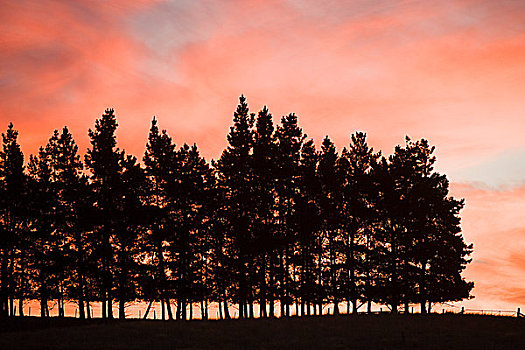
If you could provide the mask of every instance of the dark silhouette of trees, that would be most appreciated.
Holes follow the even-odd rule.
[[[114,215],[118,224],[113,241],[115,255],[113,272],[115,280],[116,294],[116,298],[119,302],[119,319],[125,319],[125,303],[137,299],[139,286],[138,285],[139,266],[138,259],[140,252],[139,240],[148,224],[147,208],[145,205],[148,192],[145,171],[137,161],[136,157],[129,155],[124,155],[120,160],[121,171],[118,192],[113,195],[118,195],[117,211]]]
[[[296,199],[297,194],[296,190],[299,179],[300,152],[305,136],[298,124],[298,120],[296,114],[290,114],[281,118],[281,124],[277,126],[275,133],[276,145],[276,198],[277,202],[276,209],[278,250],[277,251],[277,262],[280,266],[278,295],[280,299],[281,316],[290,316],[290,306],[293,301],[293,297],[295,293],[296,285],[293,277],[294,267],[292,263],[293,257],[293,252],[297,238],[296,230],[293,227],[294,204]]]
[[[342,209],[344,228],[343,232],[344,258],[345,287],[347,302],[347,313],[350,313],[350,305],[352,305],[352,312],[356,313],[359,307],[358,300],[366,302],[368,311],[372,310],[370,296],[373,265],[372,261],[373,231],[376,214],[373,187],[373,178],[371,171],[376,166],[380,153],[374,153],[373,149],[368,146],[365,133],[357,132],[351,136],[349,147],[343,149],[341,157],[341,170],[345,178],[343,189],[344,203]]]
[[[113,273],[115,254],[113,242],[118,227],[119,193],[121,182],[122,167],[121,163],[125,154],[117,148],[115,132],[117,127],[116,118],[113,109],[107,109],[100,119],[96,119],[95,129],[88,132],[91,144],[91,148],[87,150],[85,157],[86,166],[91,172],[91,182],[94,198],[94,206],[97,211],[97,219],[95,223],[94,233],[97,237],[94,255],[100,267],[98,286],[100,299],[102,303],[102,318],[113,318],[113,311],[112,307],[114,286]]]
[[[79,318],[85,318],[84,292],[86,287],[88,241],[86,219],[81,218],[89,212],[90,203],[86,201],[89,196],[87,178],[82,173],[83,165],[78,154],[78,149],[68,129],[64,127],[61,134],[56,129],[46,146],[40,149],[38,156],[31,156],[28,168],[30,177],[29,191],[30,195],[29,206],[31,214],[32,265],[30,269],[33,273],[32,279],[38,285],[39,297],[41,304],[41,317],[49,315],[47,303],[50,297],[58,302],[59,316],[64,316],[64,300],[69,299],[76,299],[79,307]]]
[[[209,226],[211,221],[209,213],[210,205],[208,199],[213,203],[213,190],[215,181],[210,166],[200,155],[196,146],[183,145],[178,151],[165,130],[159,132],[156,119],[153,119],[144,159],[147,174],[150,180],[149,201],[153,211],[150,233],[145,237],[145,247],[149,247],[151,253],[148,260],[153,267],[155,277],[160,287],[158,296],[154,299],[161,299],[163,320],[167,309],[169,319],[173,319],[170,297],[177,299],[176,319],[187,319],[187,306],[190,305],[190,319],[192,315],[192,303],[200,301],[207,302],[211,292],[210,260]]]
[[[227,210],[225,210],[227,226],[226,234],[231,242],[232,247],[229,258],[235,277],[233,284],[233,294],[234,300],[239,306],[239,318],[250,317],[248,304],[253,302],[253,275],[252,262],[255,252],[253,225],[253,209],[255,205],[253,161],[253,154],[254,132],[253,127],[255,114],[249,112],[245,97],[241,96],[233,118],[234,125],[230,128],[230,132],[227,137],[228,145],[215,165],[219,173],[220,186],[224,186]]]
[[[161,319],[192,320],[194,305],[200,305],[201,318],[209,318],[209,304],[217,302],[219,319],[231,319],[230,306],[238,306],[239,318],[246,318],[259,317],[291,316],[293,304],[297,315],[322,314],[328,303],[333,314],[341,313],[340,304],[346,302],[346,313],[356,313],[364,304],[369,313],[374,303],[388,306],[393,313],[409,311],[410,305],[419,304],[422,313],[430,312],[432,304],[469,298],[474,284],[461,277],[473,248],[461,237],[460,212],[465,203],[450,196],[448,179],[434,170],[434,148],[425,140],[413,141],[408,138],[387,159],[368,146],[365,132],[352,134],[348,146],[339,152],[327,136],[318,150],[302,131],[295,114],[284,115],[276,126],[267,107],[251,114],[245,97],[241,95],[227,139],[228,144],[218,160],[209,163],[200,155],[197,145],[177,147],[165,129],[161,131],[153,117],[142,163],[118,148],[115,133],[118,125],[113,109],[107,109],[88,133],[91,144],[82,163],[77,147],[67,127],[53,133],[46,146],[29,159],[27,168],[12,123],[1,137],[0,164],[0,317],[15,315],[15,300],[21,316],[25,299],[39,299],[41,317],[49,316],[49,302],[56,303],[59,317],[65,315],[65,302],[75,301],[81,318],[91,318],[91,302],[102,302],[102,318],[113,318],[113,303],[118,302],[118,318],[126,318],[126,304],[138,300],[149,302],[146,318],[153,302],[161,302]]]
[[[210,191],[209,185],[212,176],[210,167],[200,155],[196,145],[191,147],[185,144],[177,151],[177,157],[179,164],[178,179],[169,194],[172,203],[177,206],[173,208],[176,215],[176,229],[169,246],[168,251],[171,258],[169,267],[176,282],[178,310],[177,315],[184,320],[187,319],[186,310],[189,305],[189,318],[193,318],[193,302],[208,301],[207,281],[210,277],[207,270],[209,250],[207,239],[207,227],[208,215],[206,201]]]
[[[29,179],[29,190],[31,194],[31,200],[29,204],[31,219],[31,238],[32,242],[31,257],[31,263],[29,268],[32,272],[32,277],[36,294],[35,297],[40,300],[40,317],[46,317],[49,315],[48,303],[49,298],[54,299],[52,291],[55,284],[53,281],[54,277],[53,266],[55,262],[51,257],[52,241],[51,243],[54,224],[54,210],[56,197],[53,192],[51,174],[51,169],[45,149],[41,147],[38,156],[31,155],[28,167]]]
[[[339,156],[332,141],[326,136],[322,143],[321,150],[319,157],[318,172],[320,187],[319,203],[320,209],[323,214],[320,233],[322,242],[324,256],[321,260],[321,281],[323,292],[334,304],[334,314],[339,314],[339,303],[343,296],[341,294],[342,272],[342,237],[341,233],[342,223],[342,209],[341,205],[344,203],[342,199],[343,191],[344,178],[339,165]]]
[[[10,123],[6,132],[2,134],[2,148],[0,152],[0,207],[1,223],[0,254],[0,317],[14,314],[14,299],[19,298],[19,305],[23,305],[23,301],[26,295],[28,286],[25,282],[25,277],[27,241],[25,224],[27,216],[24,200],[26,196],[26,176],[24,172],[24,157],[18,142],[18,131],[14,129],[13,124]]]
[[[323,251],[323,241],[319,234],[322,220],[319,202],[321,191],[321,186],[317,174],[317,166],[319,159],[319,154],[315,148],[314,143],[311,139],[303,143],[300,153],[299,176],[297,185],[298,191],[295,203],[293,221],[297,234],[295,266],[297,266],[299,277],[299,284],[297,290],[296,301],[301,303],[301,315],[310,315],[312,304],[316,313],[317,305],[322,304],[323,294],[321,288],[321,282],[322,276],[321,271]]]
[[[145,154],[143,159],[147,176],[150,181],[149,202],[151,214],[150,229],[144,238],[142,249],[148,262],[148,268],[144,269],[150,281],[142,281],[143,288],[149,286],[153,289],[144,291],[150,301],[161,300],[162,319],[165,319],[166,306],[171,319],[172,317],[170,298],[168,280],[165,260],[166,246],[164,242],[168,241],[173,225],[169,215],[169,206],[168,189],[173,179],[173,174],[178,170],[174,168],[176,154],[175,146],[166,131],[159,132],[155,117],[152,122]]]
[[[277,153],[272,116],[266,106],[258,114],[256,119],[253,151],[254,181],[253,189],[256,200],[253,210],[255,217],[253,228],[255,238],[256,256],[257,262],[255,267],[256,285],[260,310],[260,317],[274,317],[274,307],[276,295],[276,281],[277,273],[275,264],[278,245],[277,229],[275,216],[276,200],[276,178],[278,167]],[[270,303],[269,313],[266,306]]]

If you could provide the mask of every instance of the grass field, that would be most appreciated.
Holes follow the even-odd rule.
[[[197,321],[183,322],[127,320],[123,321],[109,321],[95,320],[84,322],[77,319],[59,319],[55,318],[44,320],[37,318],[12,319],[0,322],[0,349],[139,349],[143,350],[164,349],[301,349],[315,349],[319,348],[334,349],[525,349],[525,318],[468,315],[429,315],[375,315],[312,317],[266,320]]]

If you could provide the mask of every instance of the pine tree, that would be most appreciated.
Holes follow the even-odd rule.
[[[255,138],[253,149],[254,185],[254,195],[257,199],[254,211],[256,217],[253,227],[257,250],[256,255],[257,263],[253,267],[257,270],[253,272],[259,295],[260,317],[267,317],[267,301],[270,300],[271,308],[273,308],[275,293],[274,279],[275,273],[268,268],[271,258],[275,255],[276,247],[274,214],[276,193],[275,192],[275,185],[277,165],[276,148],[272,116],[266,106],[257,115],[254,138]]]
[[[448,197],[448,181],[445,176],[434,171],[434,165],[436,158],[433,154],[435,147],[431,147],[427,140],[412,141],[407,137],[404,150],[409,160],[408,165],[411,169],[411,175],[409,179],[410,189],[407,195],[406,207],[408,210],[406,223],[407,231],[411,237],[408,264],[417,267],[404,272],[404,277],[411,280],[413,302],[420,302],[422,314],[427,312],[426,302],[431,300],[433,295],[439,295],[435,301],[454,301],[469,297],[473,284],[462,279],[460,275],[467,263],[472,247],[465,244],[461,235],[459,212],[463,207],[464,201]]]
[[[308,140],[302,145],[300,163],[298,187],[299,194],[295,203],[293,222],[296,228],[298,237],[297,244],[297,258],[296,264],[299,269],[299,278],[300,284],[298,288],[298,298],[301,303],[301,309],[302,315],[310,315],[312,302],[316,306],[322,298],[321,294],[320,285],[316,282],[321,280],[321,270],[316,268],[316,264],[322,259],[322,241],[320,236],[321,214],[319,205],[320,193],[320,184],[316,173],[318,161],[318,153],[315,148],[313,140]],[[315,252],[320,252],[317,256]]]
[[[100,119],[96,119],[95,129],[88,132],[90,139],[91,147],[85,156],[85,163],[91,174],[91,181],[93,188],[96,208],[99,212],[99,221],[95,230],[99,237],[99,243],[96,248],[100,265],[100,298],[102,302],[102,318],[113,318],[112,302],[113,298],[113,276],[112,271],[114,255],[112,239],[117,229],[116,214],[118,210],[118,192],[122,169],[120,163],[124,155],[116,146],[116,139],[115,132],[118,125],[113,109],[107,109]]]
[[[53,266],[55,262],[52,259],[52,234],[54,230],[54,222],[55,220],[54,209],[57,205],[55,192],[52,183],[52,171],[48,156],[43,147],[41,147],[37,156],[31,155],[28,167],[29,178],[28,187],[30,198],[29,207],[31,218],[31,231],[30,235],[32,243],[31,250],[31,261],[29,269],[32,273],[32,280],[37,289],[37,296],[40,301],[40,316],[45,317],[49,316],[48,302],[53,295],[54,284]]]
[[[0,254],[0,317],[5,317],[14,314],[13,302],[15,297],[15,291],[19,288],[19,303],[23,303],[23,286],[16,283],[17,273],[23,272],[24,267],[19,264],[19,269],[15,270],[16,261],[25,264],[25,253],[26,243],[24,229],[27,218],[24,201],[25,197],[26,179],[24,172],[24,157],[18,142],[18,133],[10,122],[6,133],[2,133],[2,148],[0,152],[0,213],[1,219]]]
[[[209,215],[209,231],[210,257],[211,269],[213,273],[213,296],[218,303],[219,319],[230,319],[229,307],[229,303],[233,298],[233,292],[234,268],[233,259],[235,247],[232,237],[229,233],[228,208],[227,193],[227,188],[219,182],[217,171],[215,171],[211,180],[210,187],[211,191],[208,196],[207,207]],[[217,170],[217,164],[213,161],[212,166]]]
[[[75,239],[79,233],[78,221],[79,207],[75,204],[83,199],[78,193],[81,180],[82,163],[77,153],[77,148],[66,126],[61,135],[56,129],[45,148],[41,147],[39,154],[30,158],[29,171],[31,179],[31,203],[33,218],[32,223],[33,259],[34,279],[40,287],[41,315],[45,317],[48,313],[47,302],[49,297],[57,300],[59,316],[64,317],[64,300],[75,293],[67,293],[67,289],[75,289],[74,271],[77,271],[78,264],[73,263],[78,256],[72,252],[78,248],[79,241]]]
[[[327,136],[323,141],[319,160],[318,173],[319,180],[321,187],[321,193],[319,203],[323,217],[323,221],[321,227],[322,233],[325,239],[327,264],[326,268],[327,272],[326,291],[334,304],[334,314],[339,314],[339,302],[342,298],[341,292],[342,265],[341,236],[343,200],[342,196],[343,192],[344,177],[339,164],[340,159],[334,144]]]
[[[306,136],[298,125],[298,118],[294,113],[281,117],[281,122],[275,131],[275,135],[277,147],[276,154],[276,162],[278,166],[276,172],[276,188],[277,204],[276,208],[277,220],[277,235],[279,242],[278,260],[280,267],[280,289],[279,293],[281,309],[281,316],[290,316],[290,306],[295,287],[292,282],[294,280],[290,274],[294,246],[297,239],[296,233],[292,226],[292,221],[294,204],[297,194],[296,190],[299,179],[299,171],[300,153],[302,145]]]
[[[126,155],[120,161],[120,165],[122,169],[120,184],[118,211],[114,214],[119,223],[119,227],[116,231],[114,237],[114,249],[115,253],[114,270],[115,276],[116,298],[119,302],[119,319],[125,319],[125,303],[136,299],[138,294],[138,277],[139,269],[137,259],[139,252],[139,238],[148,226],[147,208],[145,207],[146,197],[148,193],[145,172],[137,161],[136,156]]]
[[[227,234],[231,237],[233,248],[231,257],[236,277],[236,299],[239,305],[239,318],[248,317],[248,300],[252,290],[250,285],[249,266],[253,256],[253,233],[251,229],[253,218],[253,210],[255,203],[253,193],[253,155],[252,151],[254,140],[253,124],[255,115],[249,112],[245,97],[241,95],[233,120],[234,124],[231,128],[227,137],[228,145],[222,154],[216,165],[219,175],[220,186],[224,186],[226,193],[227,208],[226,212],[228,225]]]
[[[399,223],[399,210],[401,206],[399,195],[397,191],[396,178],[387,159],[383,156],[375,167],[373,174],[376,199],[375,207],[376,211],[376,222],[374,226],[374,245],[373,250],[367,253],[372,254],[371,260],[375,268],[373,274],[373,284],[369,291],[369,297],[375,302],[390,305],[392,313],[397,313],[400,300],[400,269],[399,265],[400,255],[400,246],[399,237],[401,229]]]
[[[145,237],[145,243],[144,248],[154,252],[151,261],[153,272],[153,277],[156,281],[158,291],[157,295],[149,295],[150,301],[160,298],[162,310],[162,319],[165,319],[165,310],[167,306],[168,314],[171,315],[170,296],[168,289],[167,267],[164,257],[166,253],[165,245],[173,231],[172,221],[169,214],[169,201],[167,197],[167,192],[174,181],[174,177],[177,173],[175,144],[165,130],[159,131],[157,124],[157,120],[153,118],[148,138],[145,154],[143,158],[146,174],[149,179],[150,189],[149,203],[152,210],[150,215],[151,219],[151,234]]]
[[[55,296],[58,302],[59,316],[65,316],[64,304],[65,300],[71,297],[77,300],[81,318],[85,318],[84,303],[85,268],[84,263],[86,259],[85,248],[86,242],[85,233],[80,224],[80,219],[82,203],[86,199],[84,195],[88,180],[82,175],[83,165],[78,154],[78,147],[67,127],[64,127],[61,133],[55,130],[44,151],[39,154],[39,161],[35,168],[40,168],[40,174],[45,176],[46,166],[50,171],[50,193],[54,204],[50,213],[52,221],[52,230],[50,238],[51,249],[50,254],[50,259],[53,263],[53,273],[55,280]],[[45,178],[41,176],[40,181],[46,182]]]
[[[205,287],[202,283],[205,276],[202,272],[205,262],[207,246],[203,239],[206,234],[206,222],[207,218],[206,203],[211,175],[211,171],[208,164],[200,155],[196,145],[191,147],[185,144],[177,151],[177,157],[179,164],[177,178],[167,192],[168,201],[170,205],[170,210],[174,213],[175,227],[173,234],[170,238],[168,251],[171,258],[169,265],[176,282],[179,308],[178,316],[187,319],[186,308],[190,306],[190,319],[192,318],[193,302],[203,300]]]
[[[371,276],[370,250],[372,235],[371,226],[375,219],[373,206],[374,198],[372,191],[372,181],[370,173],[380,155],[375,153],[367,144],[365,133],[359,132],[351,135],[351,141],[348,148],[343,149],[341,167],[345,177],[344,190],[344,204],[342,210],[345,224],[344,229],[345,238],[344,238],[346,286],[348,307],[347,314],[351,303],[353,314],[358,312],[358,300],[367,295],[370,288]],[[371,307],[370,300],[367,300],[369,312]]]

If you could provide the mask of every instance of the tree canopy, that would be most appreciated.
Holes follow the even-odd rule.
[[[303,131],[295,114],[284,115],[276,125],[267,106],[257,113],[250,112],[245,96],[240,97],[227,138],[228,144],[217,161],[207,162],[201,155],[197,146],[184,143],[178,148],[166,130],[159,130],[157,118],[153,118],[142,161],[118,148],[116,132],[118,126],[114,109],[107,109],[88,132],[91,144],[82,161],[76,144],[67,127],[53,132],[47,144],[25,165],[16,130],[11,123],[3,134],[0,152],[0,317],[15,315],[15,300],[22,316],[24,300],[37,299],[41,304],[40,317],[49,317],[49,302],[56,302],[59,316],[64,316],[64,302],[76,302],[80,318],[91,317],[92,302],[102,304],[102,318],[126,318],[126,304],[133,301],[161,302],[163,319],[192,319],[194,305],[200,305],[202,318],[207,318],[210,303],[218,303],[219,318],[231,318],[230,306],[238,306],[239,318],[287,316],[296,315],[322,314],[326,304],[332,305],[332,314],[341,313],[340,304],[347,305],[346,313],[356,312],[365,305],[369,313],[373,303],[387,306],[393,313],[410,311],[410,305],[418,304],[422,314],[430,311],[432,304],[468,299],[474,284],[461,277],[473,248],[462,236],[459,216],[465,201],[450,197],[448,177],[435,171],[435,148],[425,139],[414,141],[407,137],[388,158],[369,146],[365,132],[351,133],[348,145],[339,151],[327,135],[318,149]]]

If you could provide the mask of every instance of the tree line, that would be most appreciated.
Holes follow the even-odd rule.
[[[217,161],[207,162],[200,154],[196,144],[177,147],[165,129],[161,131],[153,117],[142,161],[118,148],[115,133],[118,126],[113,108],[106,111],[89,131],[90,146],[82,159],[69,129],[55,130],[48,142],[26,164],[12,122],[2,137],[0,162],[0,316],[14,315],[14,303],[19,303],[19,315],[23,315],[23,301],[40,300],[40,316],[49,317],[49,303],[56,303],[59,316],[64,316],[64,302],[76,301],[80,318],[91,318],[91,303],[100,302],[103,318],[113,318],[113,303],[118,303],[118,318],[125,318],[125,304],[132,301],[161,302],[162,319],[192,319],[192,305],[199,304],[204,318],[208,318],[208,303],[217,302],[220,319],[231,319],[230,306],[237,306],[240,319],[255,317],[258,304],[258,317],[274,317],[279,306],[280,316],[289,316],[294,304],[298,315],[321,314],[324,305],[334,304],[333,314],[341,313],[339,304],[345,302],[349,314],[363,308],[370,312],[373,303],[385,305],[394,313],[409,310],[409,304],[420,304],[422,314],[428,312],[432,303],[469,299],[473,284],[461,277],[473,248],[462,238],[459,214],[465,203],[450,196],[447,177],[434,171],[434,149],[426,140],[412,141],[407,137],[403,146],[397,146],[389,158],[369,147],[365,133],[354,132],[347,147],[338,152],[333,142],[326,136],[319,150],[300,128],[296,114],[284,115],[277,126],[266,106],[256,114],[249,111],[245,96],[240,97],[227,138],[228,144]]]

